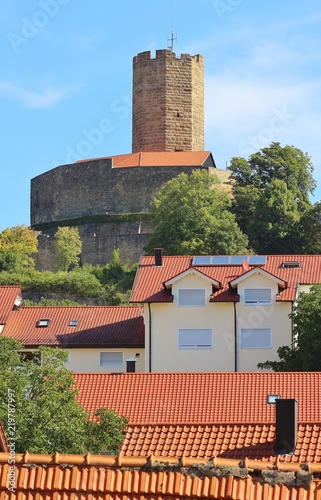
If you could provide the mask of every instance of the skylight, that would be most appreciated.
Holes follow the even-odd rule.
[[[218,255],[214,256],[195,256],[193,259],[193,265],[221,266],[228,265],[241,266],[245,260],[249,265],[266,265],[267,256],[253,255],[222,255],[224,256]]]
[[[281,266],[281,267],[286,268],[301,268],[301,262],[299,261],[284,261]]]
[[[50,319],[40,319],[39,321],[38,319],[37,327],[48,327],[49,325]]]
[[[71,320],[69,324],[70,327],[77,327],[78,325],[78,320]]]

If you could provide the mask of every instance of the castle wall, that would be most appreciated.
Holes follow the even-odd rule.
[[[37,229],[38,225],[77,218],[109,214],[124,214],[148,212],[151,202],[161,187],[168,181],[183,172],[190,173],[194,170],[205,167],[143,167],[113,168],[111,158],[78,162],[58,167],[36,177],[31,180],[31,225]]]
[[[148,51],[138,54],[133,60],[133,137],[132,148],[133,152],[146,151],[193,151],[204,150],[204,59],[201,55],[191,56],[183,53],[179,59],[170,49],[156,50],[156,58],[151,58],[151,53]]]

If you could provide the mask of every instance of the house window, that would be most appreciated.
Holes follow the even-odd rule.
[[[179,329],[179,349],[201,349],[212,348],[213,341],[212,340],[212,329]]]
[[[271,289],[267,288],[258,288],[256,289],[244,289],[244,302],[247,304],[271,304]]]
[[[181,306],[204,306],[205,304],[205,289],[179,289],[178,292],[178,304]]]
[[[241,348],[246,349],[267,349],[272,347],[272,334],[270,328],[259,328],[255,329],[241,329]]]
[[[40,319],[37,323],[37,327],[48,327],[49,325],[50,319]]]
[[[100,352],[100,366],[103,367],[107,367],[105,366],[112,367],[119,367],[123,366],[123,352]]]

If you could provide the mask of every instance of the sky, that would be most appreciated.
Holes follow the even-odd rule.
[[[130,153],[132,132],[131,111],[132,83],[132,57],[148,49],[155,57],[155,50],[168,47],[173,32],[173,49],[178,58],[183,53],[204,55],[205,65],[205,150],[211,151],[218,168],[225,169],[232,157],[239,156],[246,158],[274,141],[295,146],[309,155],[314,166],[313,175],[318,184],[311,202],[321,201],[321,9],[321,0],[268,0],[138,0],[134,1],[86,0],[0,0],[0,131],[1,149],[0,200],[0,230],[22,224],[30,225],[30,182],[32,178],[60,165],[83,159]]]

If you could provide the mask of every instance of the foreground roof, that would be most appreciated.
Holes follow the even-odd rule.
[[[144,328],[143,319],[140,308],[135,306],[36,306],[34,307],[24,307],[12,313],[3,332],[5,336],[21,340],[24,346],[33,347],[44,345],[66,347],[144,347]],[[48,320],[48,326],[39,326],[39,320]]]
[[[144,457],[127,459],[122,457],[86,455],[60,455],[16,454],[13,475],[9,463],[10,454],[0,453],[0,500],[71,500],[84,498],[104,500],[166,500],[186,498],[191,500],[201,498],[216,500],[237,500],[241,499],[252,500],[316,500],[321,498],[320,466],[316,464],[305,464],[304,468],[297,464],[280,464],[276,461],[273,465],[268,467],[264,462],[247,461],[243,462],[221,459],[210,461],[184,459],[180,461],[165,456],[159,461],[153,457]]]
[[[113,168],[140,167],[150,167],[163,166],[167,167],[182,166],[201,166],[208,162],[213,166],[215,166],[213,157],[210,151],[183,151],[181,152],[141,152],[125,154],[92,159],[95,160],[111,159],[112,161]],[[76,163],[87,161],[86,162],[93,160],[80,160]]]
[[[298,440],[294,454],[282,457],[283,462],[300,462],[306,461],[321,462],[321,372],[309,373],[274,373],[270,372],[240,373],[157,373],[93,374],[77,373],[73,375],[80,393],[79,402],[93,415],[96,409],[101,406],[112,409],[129,419],[126,435],[121,451],[123,456],[137,456],[153,454],[157,456],[165,455],[179,457],[184,456],[208,459],[212,457],[265,459],[274,462],[275,424],[275,405],[267,404],[267,394],[278,394],[285,399],[296,399],[298,403]]]
[[[8,318],[16,304],[18,307],[22,302],[22,292],[20,286],[0,286],[0,325],[6,324]]]
[[[189,269],[196,269],[207,277],[220,283],[221,287],[214,291],[211,301],[238,301],[237,288],[232,288],[232,282],[255,268],[259,268],[284,284],[280,289],[278,301],[291,301],[295,300],[298,285],[321,283],[321,255],[268,255],[264,265],[256,266],[250,265],[246,262],[242,265],[193,265],[193,256],[162,256],[162,266],[155,266],[155,256],[145,256],[141,257],[131,297],[131,302],[139,303],[150,302],[172,302],[171,289],[166,287],[165,283]],[[285,262],[298,262],[300,267],[282,267]]]

